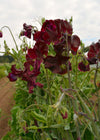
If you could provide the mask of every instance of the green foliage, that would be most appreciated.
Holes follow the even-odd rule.
[[[1,64],[0,67],[0,79],[6,76],[5,72],[6,70],[5,66]]]
[[[93,140],[99,137],[100,125],[98,122],[98,114],[95,110],[95,103],[93,106],[88,97],[91,97],[91,93],[94,94],[99,92],[100,86],[96,88],[95,81],[96,79],[99,83],[99,77],[100,73],[97,78],[95,72],[96,71],[95,67],[88,72],[83,72],[78,70],[78,63],[86,57],[84,53],[85,53],[89,50],[89,46],[85,48],[83,43],[81,41],[81,47],[77,54],[73,56],[69,51],[70,61],[72,65],[72,70],[67,73],[63,75],[52,73],[50,70],[46,69],[43,63],[41,63],[40,72],[41,72],[37,77],[36,82],[39,82],[43,84],[43,88],[35,87],[34,86],[33,93],[29,93],[28,86],[27,82],[19,78],[16,83],[16,93],[14,94],[15,106],[11,109],[12,118],[10,122],[11,131],[7,133],[8,134],[1,139],[4,140],[77,140],[79,135],[82,140]],[[31,45],[27,42],[25,38],[23,38],[22,43],[19,50],[12,49],[12,54],[7,44],[4,40],[5,50],[5,54],[9,54],[13,57],[16,64],[16,68],[23,70],[25,70],[24,63],[26,60],[27,48],[25,47],[31,48]],[[48,47],[49,47],[48,55],[56,56],[52,42]],[[4,72],[5,68],[2,66],[0,66],[0,76]],[[10,70],[11,66],[10,65],[6,65],[6,69],[9,74]],[[91,75],[95,75],[94,84],[91,80]],[[45,17],[41,19],[42,25],[45,21]],[[31,73],[35,69],[30,66]],[[68,22],[72,23],[72,17]],[[100,72],[100,68],[98,68],[98,74]],[[8,55],[3,57],[8,58]],[[66,63],[67,68],[68,63]]]
[[[0,56],[0,63],[10,63],[14,61],[13,57],[9,55],[2,55],[4,56]]]
[[[93,140],[94,140],[94,137],[92,133],[87,129],[86,129],[84,134],[84,138],[81,140],[90,140],[88,139]]]

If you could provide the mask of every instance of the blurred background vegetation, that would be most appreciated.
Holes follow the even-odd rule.
[[[6,75],[7,71],[6,73],[7,69],[7,65],[10,65],[14,60],[12,56],[8,55],[2,55],[4,56],[0,56],[0,79],[6,76],[7,74]]]
[[[0,63],[10,63],[14,61],[13,57],[9,55],[2,55],[4,56],[0,56]]]

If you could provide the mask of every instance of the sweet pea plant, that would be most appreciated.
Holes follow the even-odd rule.
[[[15,62],[8,71],[8,77],[11,82],[16,81],[15,105],[12,110],[12,120],[10,121],[11,131],[1,140],[100,140],[100,108],[99,81],[99,74],[100,70],[99,66],[100,56],[100,41],[93,43],[88,47],[84,47],[84,45],[78,36],[73,34],[72,22],[71,18],[69,21],[60,19],[50,20],[45,20],[43,17],[42,22],[42,26],[40,32],[36,26],[28,25],[25,22],[23,25],[23,29],[20,34],[19,38],[23,41],[19,49],[14,37],[11,31],[8,26],[2,27],[0,33],[0,37],[3,37],[3,33],[2,31],[4,27],[8,28],[12,36],[16,46],[16,50],[12,49],[12,53],[6,43],[4,43],[5,53],[10,55],[14,57]],[[33,40],[33,44],[31,46],[26,40],[26,38]],[[96,101],[94,102],[89,99],[94,94],[96,97]],[[94,63],[96,66],[91,67]]]

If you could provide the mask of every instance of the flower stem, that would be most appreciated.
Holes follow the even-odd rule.
[[[12,37],[16,47],[17,52],[18,50],[18,46],[15,39],[11,30],[8,26],[4,26],[0,29],[2,30],[3,28],[7,28],[9,31]]]
[[[94,133],[97,140],[99,140],[100,138],[99,130],[96,124],[95,124],[93,116],[89,108],[84,101],[78,92],[76,92],[76,94],[78,97],[83,107],[89,118],[91,118],[91,123],[92,129]]]
[[[52,99],[51,95],[50,86],[48,74],[48,70],[46,68],[46,76],[47,84],[48,92],[47,101],[50,99],[50,104],[52,104]],[[48,98],[49,96],[50,98]]]
[[[94,78],[94,86],[95,86],[98,99],[98,114],[99,124],[100,122],[100,97],[96,83],[97,74],[98,70],[98,59],[97,61],[96,68]]]
[[[76,87],[76,89],[78,85],[77,84],[77,72],[78,72],[77,68],[78,64],[77,59],[77,55],[75,56],[76,60],[75,58],[76,62],[76,70],[75,81],[76,85],[75,83]]]
[[[69,68],[69,62],[67,62],[67,68],[68,78],[69,84],[69,88],[72,89],[71,80]],[[78,111],[77,101],[76,103],[77,100],[73,100],[72,98],[73,109],[74,107],[74,112]],[[77,122],[76,127],[77,137],[80,138],[81,137],[80,134],[78,122],[77,120],[76,124]],[[66,36],[66,40],[67,54],[68,58],[69,56],[69,51],[68,40],[68,36]],[[71,93],[73,97],[73,92],[71,92]]]

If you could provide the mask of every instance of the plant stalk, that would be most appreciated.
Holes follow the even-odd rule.
[[[84,108],[84,109],[88,115],[89,118],[91,118],[91,125],[96,138],[96,140],[99,140],[100,138],[100,136],[98,128],[94,121],[93,115],[92,114],[90,110],[87,105],[86,105],[84,101],[78,92],[76,92],[76,94],[78,97],[81,103]]]
[[[7,28],[9,31],[12,37],[16,47],[17,52],[18,50],[18,46],[15,39],[11,30],[8,26],[4,26],[0,29],[2,30],[3,28]]]
[[[67,68],[68,78],[69,84],[69,88],[72,89],[71,80],[69,68],[69,62],[67,62]],[[72,98],[73,109],[74,107],[74,112],[78,111],[77,101],[76,103],[77,100],[73,100]],[[77,119],[76,126],[77,138],[81,138],[80,132],[79,129],[78,121]],[[68,58],[69,56],[69,51],[68,40],[68,36],[66,34],[66,40],[67,54]],[[73,97],[73,92],[71,92],[71,93]]]
[[[50,104],[52,104],[52,99],[51,95],[50,86],[48,74],[48,70],[46,68],[46,77],[47,83],[48,93],[47,100],[48,102],[50,98]],[[48,97],[49,97],[49,98],[48,99]]]
[[[98,64],[99,60],[97,60],[96,68],[94,78],[94,85],[96,90],[98,101],[98,113],[99,125],[100,123],[100,97],[96,83],[97,74],[98,70]]]

